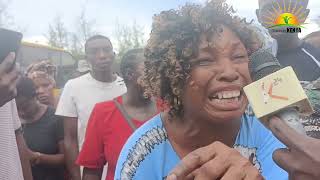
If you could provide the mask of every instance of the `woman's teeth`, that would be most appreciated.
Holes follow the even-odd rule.
[[[212,100],[215,99],[224,100],[226,99],[239,100],[239,98],[241,94],[239,90],[235,90],[231,91],[222,91],[215,93],[215,95],[209,97],[211,101]]]

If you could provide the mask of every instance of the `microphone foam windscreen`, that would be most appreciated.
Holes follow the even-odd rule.
[[[266,50],[262,49],[261,49],[251,54],[253,55],[251,55],[249,58],[249,69],[252,80],[255,81],[260,79],[281,69],[282,68],[279,62],[276,57],[272,56],[274,55],[272,54]]]

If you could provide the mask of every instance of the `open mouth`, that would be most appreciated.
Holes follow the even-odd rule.
[[[48,97],[46,96],[41,96],[37,98],[41,101],[47,101],[48,99]]]
[[[225,101],[229,100],[234,101],[239,101],[242,94],[243,93],[239,90],[233,90],[231,91],[223,91],[217,92],[209,96],[210,101],[215,100]]]
[[[214,106],[219,109],[224,110],[235,110],[240,108],[242,104],[243,94],[244,93],[240,90],[222,90],[224,91],[220,91],[210,94],[208,98],[211,105]]]

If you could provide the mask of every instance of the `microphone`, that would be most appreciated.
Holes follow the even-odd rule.
[[[304,128],[300,121],[299,114],[304,115],[309,115],[313,113],[313,109],[294,71],[291,66],[283,68],[274,56],[266,50],[261,49],[251,54],[249,64],[249,69],[251,77],[254,82],[244,87],[244,91],[253,110],[257,118],[262,121],[267,121],[270,117],[275,115],[286,122],[293,129],[302,134],[306,135]]]

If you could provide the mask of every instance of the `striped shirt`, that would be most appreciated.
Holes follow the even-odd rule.
[[[22,169],[16,141],[15,130],[18,130],[21,126],[20,119],[19,121],[16,105],[14,100],[0,107],[0,180],[23,180]]]

